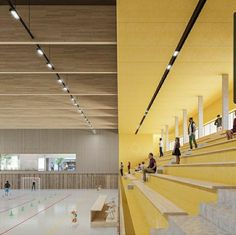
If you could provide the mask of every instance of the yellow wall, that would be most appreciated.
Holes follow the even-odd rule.
[[[125,172],[127,169],[126,167],[129,160],[131,163],[131,167],[135,167],[136,165],[144,160],[144,158],[147,158],[149,152],[153,152],[153,135],[149,134],[141,135],[128,134],[124,134],[120,133],[119,136],[119,158],[125,165]]]

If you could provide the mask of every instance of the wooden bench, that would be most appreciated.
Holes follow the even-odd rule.
[[[151,174],[151,176],[156,177],[167,180],[174,181],[180,183],[186,184],[203,188],[208,189],[214,190],[221,189],[231,189],[236,188],[236,186],[232,185],[223,184],[221,183],[217,183],[205,181],[196,180],[188,178],[181,177],[169,175],[161,174]]]
[[[134,180],[133,183],[145,196],[153,205],[161,214],[166,216],[173,215],[187,215],[187,213],[183,210],[178,207],[173,203],[164,197],[160,194],[150,188],[140,181],[138,180]]]
[[[90,215],[91,228],[92,227],[116,227],[117,225],[117,215],[116,218],[112,221],[108,221],[107,219],[107,215],[106,211],[108,210],[108,205],[106,204],[107,196],[108,195],[99,195],[99,196],[91,208]]]

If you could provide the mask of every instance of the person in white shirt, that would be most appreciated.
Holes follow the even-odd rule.
[[[197,144],[195,135],[196,131],[196,126],[195,122],[194,122],[192,117],[190,118],[189,119],[189,124],[188,129],[189,141],[190,149],[193,149],[192,141],[193,142],[196,149],[198,147]]]
[[[145,166],[145,163],[143,161],[140,166],[141,170],[144,170]]]
[[[164,156],[163,151],[163,141],[161,137],[159,140],[159,149],[160,157]]]

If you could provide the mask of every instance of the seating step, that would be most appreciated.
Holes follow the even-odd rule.
[[[223,230],[222,230],[204,218],[200,216],[170,216],[169,218],[170,226],[166,233],[166,235],[229,235],[229,233],[228,233]]]
[[[183,210],[178,207],[173,203],[164,197],[162,195],[151,189],[139,180],[133,180],[133,183],[146,197],[156,208],[162,215],[187,215],[187,213]]]
[[[220,183],[209,182],[207,181],[203,181],[187,178],[175,176],[168,175],[162,174],[151,174],[152,176],[167,180],[173,181],[190,185],[199,187],[213,190],[222,189],[229,189],[236,188],[236,186],[232,185],[228,185]]]
[[[208,203],[206,204],[202,204],[201,207],[200,211],[200,215],[209,221],[214,224],[221,229],[227,232],[231,235],[235,235],[236,233],[236,222],[235,224],[236,218],[236,211],[231,208],[232,207],[220,206],[219,205],[212,203]]]
[[[197,166],[195,167],[200,166],[221,166],[236,165],[236,161],[232,161],[228,162],[209,162],[203,163],[205,162],[195,163],[179,164],[170,164],[164,165],[161,167],[190,167],[194,166],[192,167]]]
[[[234,142],[236,142],[236,139],[228,140],[224,139],[223,141],[216,143],[212,143],[208,144],[206,143],[200,147],[199,145],[199,148],[185,151],[183,151],[183,155],[191,155],[195,152],[198,152],[202,150],[216,146],[220,146],[226,144],[230,144]]]
[[[218,204],[221,206],[225,206],[233,208],[235,211],[236,209],[236,190],[223,189],[221,190],[222,189],[218,190]]]
[[[125,177],[130,180],[137,180],[137,179],[134,175],[130,174],[126,174]]]
[[[195,157],[203,155],[207,155],[212,154],[225,152],[234,151],[236,150],[236,147],[230,147],[232,148],[219,149],[221,150],[208,151],[197,153],[196,153],[189,155],[182,156],[181,158],[194,157]]]

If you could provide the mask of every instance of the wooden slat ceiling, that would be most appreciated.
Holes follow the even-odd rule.
[[[71,92],[76,98],[95,129],[117,129],[117,77],[116,38],[116,14],[115,1],[110,1],[89,1],[86,6],[83,1],[77,1],[77,5],[66,4],[61,0],[59,5],[55,5],[55,1],[47,1],[48,5],[43,1],[34,1],[39,4],[30,6],[30,29],[35,37],[34,41],[30,38],[21,24],[10,15],[8,5],[0,5],[0,115],[0,128],[69,128],[87,129],[85,122],[71,102],[67,93],[63,92],[57,81],[55,72],[59,73],[68,86]],[[39,44],[49,57],[55,67],[56,71],[50,71],[45,65],[45,60],[36,54],[36,44]],[[24,1],[18,1],[17,10],[28,26],[29,24],[29,8]]]

